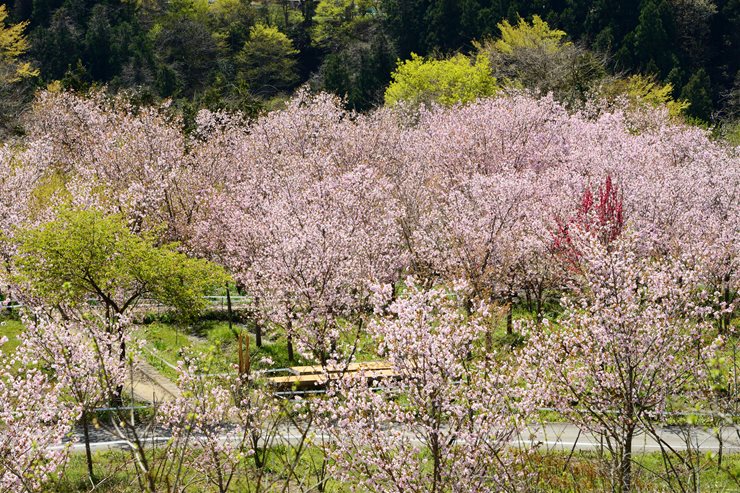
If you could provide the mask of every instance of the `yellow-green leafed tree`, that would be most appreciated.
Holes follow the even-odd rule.
[[[291,39],[275,27],[258,24],[251,28],[250,36],[236,57],[239,79],[246,83],[252,93],[271,96],[281,91],[287,90],[297,80],[295,56],[299,53],[295,48]]]
[[[39,74],[29,63],[20,61],[20,57],[25,54],[28,48],[28,42],[23,32],[27,26],[27,22],[22,22],[17,24],[5,26],[8,15],[6,5],[0,5],[0,83],[7,84],[13,83],[25,78],[31,77]]]
[[[108,215],[94,209],[61,209],[53,220],[18,231],[15,239],[18,248],[15,262],[17,282],[26,286],[33,295],[53,306],[82,306],[91,298],[97,299],[111,317],[125,315],[142,298],[153,299],[170,306],[179,314],[186,317],[196,316],[208,306],[204,297],[228,281],[229,277],[223,268],[206,260],[191,258],[178,251],[175,244],[159,245],[151,235],[138,235],[131,232],[125,219],[119,215]]]
[[[385,104],[391,106],[402,103],[414,108],[435,103],[448,106],[459,103],[468,103],[480,98],[493,96],[499,89],[496,79],[492,75],[489,60],[485,57],[478,57],[474,62],[466,56],[459,54],[447,59],[442,60],[426,59],[412,53],[411,59],[399,63],[392,76],[392,81],[385,93]]]
[[[571,44],[563,39],[566,35],[564,31],[550,28],[547,22],[546,22],[536,15],[534,15],[531,24],[520,18],[516,26],[511,25],[508,21],[505,20],[497,25],[501,33],[501,37],[495,41],[493,46],[497,51],[507,54],[513,54],[516,50],[523,49],[542,49],[546,52],[550,53],[554,53]]]
[[[602,84],[596,92],[597,96],[611,102],[619,98],[624,98],[632,106],[636,107],[648,105],[654,107],[664,107],[668,109],[670,116],[675,117],[682,116],[690,104],[684,100],[676,100],[672,97],[673,89],[670,83],[662,84],[656,80],[654,76],[647,76],[638,74],[623,78],[618,78]]]
[[[313,18],[312,41],[315,46],[330,47],[334,46],[342,40],[353,35],[354,31],[379,12],[378,0],[321,0],[317,3],[315,14]]]
[[[502,36],[476,44],[479,54],[487,56],[491,64],[492,72],[503,85],[518,88],[523,88],[542,95],[552,93],[555,99],[568,106],[576,106],[585,101],[588,93],[599,79],[606,75],[606,65],[599,55],[568,41],[564,31],[551,27],[538,16],[533,16],[531,23],[521,18],[514,26],[507,21],[497,24]]]
[[[10,135],[17,133],[20,129],[19,122],[20,116],[26,108],[32,92],[32,78],[38,74],[31,64],[21,59],[28,49],[28,41],[24,34],[27,23],[7,24],[8,12],[5,5],[0,4],[0,142]]]

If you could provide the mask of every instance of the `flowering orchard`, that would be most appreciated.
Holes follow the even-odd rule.
[[[579,113],[570,112],[552,99],[515,93],[451,108],[422,108],[414,117],[385,108],[365,115],[346,112],[335,97],[301,92],[282,109],[248,122],[235,114],[200,112],[194,132],[183,134],[180,119],[168,108],[138,108],[114,98],[48,92],[38,97],[23,141],[0,148],[2,292],[31,306],[20,348],[2,364],[0,383],[0,489],[34,491],[59,479],[69,448],[61,445],[77,421],[86,422],[96,407],[119,400],[132,359],[121,354],[130,321],[98,311],[70,292],[73,281],[36,286],[22,268],[44,264],[21,240],[75,210],[95,210],[91,217],[116,217],[126,230],[155,248],[174,250],[221,265],[250,300],[258,338],[285,342],[289,361],[303,358],[326,368],[325,396],[293,403],[273,402],[261,373],[206,379],[195,360],[180,365],[182,395],[158,409],[152,425],[170,431],[168,445],[145,452],[138,429],[122,418],[112,427],[130,446],[134,491],[328,490],[337,485],[362,492],[537,491],[537,473],[529,465],[537,447],[515,451],[511,444],[525,433],[543,406],[605,440],[605,482],[615,491],[635,491],[633,437],[645,433],[660,442],[659,428],[668,411],[732,410],[736,399],[733,316],[740,282],[740,152],[700,129],[675,121],[666,111],[595,101]],[[90,292],[104,303],[146,283],[138,255],[123,274],[92,275],[84,264],[70,271],[91,279],[110,279]],[[664,471],[654,477],[670,488],[697,486],[698,465],[677,450],[664,450]],[[394,377],[385,379],[339,371],[360,356],[387,361]],[[146,275],[172,280],[179,296],[194,300],[206,283],[193,287],[155,262]],[[111,239],[95,269],[112,269],[122,256]],[[94,484],[94,458],[87,450],[88,473]],[[158,287],[165,298],[176,291]]]
[[[465,285],[427,290],[407,279],[408,292],[388,306],[388,315],[369,323],[368,332],[377,343],[379,356],[388,360],[398,378],[388,383],[376,381],[369,387],[363,374],[341,380],[331,387],[326,407],[324,427],[332,432],[330,451],[335,475],[351,484],[358,482],[368,491],[468,491],[472,492],[518,490],[526,479],[518,473],[514,457],[506,453],[506,448],[533,409],[534,401],[526,393],[518,365],[476,345],[486,331],[486,321],[490,315],[485,306],[478,307],[469,315],[461,308],[461,298],[467,296]],[[382,393],[371,388],[381,385],[385,388]]]

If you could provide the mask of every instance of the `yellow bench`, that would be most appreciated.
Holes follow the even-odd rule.
[[[327,367],[326,371],[319,365],[306,366],[287,368],[291,375],[266,378],[268,384],[283,390],[293,389],[298,390],[315,390],[323,387],[327,379],[337,378],[342,375],[358,373],[363,373],[368,381],[380,378],[394,377],[395,373],[387,362],[364,362],[360,363],[352,363],[348,365],[335,365]]]

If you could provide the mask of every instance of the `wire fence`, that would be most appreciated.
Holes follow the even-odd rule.
[[[253,301],[252,297],[240,295],[228,296],[203,296],[202,298],[209,301],[211,309],[219,309],[224,310],[228,309],[229,298],[231,298],[230,302],[233,308],[241,308],[251,305]],[[170,308],[169,306],[156,300],[144,298],[135,303],[134,308],[141,310],[149,308],[162,309]],[[12,310],[27,307],[27,305],[17,302],[5,300],[0,305],[0,309]],[[96,306],[100,304],[99,300],[95,298],[90,298],[85,301],[92,306]]]

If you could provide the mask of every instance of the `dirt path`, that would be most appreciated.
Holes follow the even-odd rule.
[[[170,380],[162,375],[159,371],[143,359],[138,359],[135,366],[133,389],[134,395],[137,400],[151,403],[168,401],[180,396],[179,388]],[[130,385],[126,391],[131,392]]]

